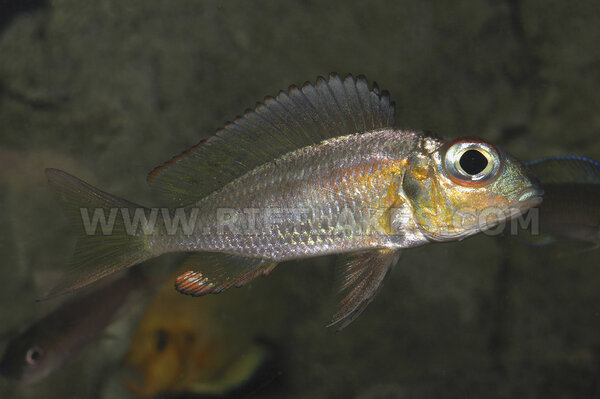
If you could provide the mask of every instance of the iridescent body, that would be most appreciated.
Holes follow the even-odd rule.
[[[234,255],[269,259],[280,261],[304,257],[384,247],[402,248],[423,244],[429,240],[415,227],[403,224],[402,229],[393,229],[391,209],[405,206],[407,202],[401,187],[409,155],[424,144],[432,144],[436,142],[417,134],[392,130],[382,130],[359,135],[347,136],[329,140],[319,145],[303,148],[247,174],[194,205],[201,217],[193,240],[179,235],[161,242],[164,249],[199,250],[223,252]],[[219,211],[237,219],[219,223]],[[269,218],[275,221],[268,224]]]
[[[301,89],[294,86],[237,119],[209,139],[153,171],[148,179],[151,186],[168,198],[173,207],[168,213],[171,220],[181,209],[196,222],[192,231],[172,230],[170,223],[160,223],[148,234],[128,234],[125,219],[119,219],[110,237],[89,234],[83,238],[73,259],[78,271],[56,293],[84,285],[113,272],[167,252],[200,251],[188,261],[190,269],[202,264],[202,273],[188,271],[176,280],[176,289],[191,295],[200,295],[242,285],[258,275],[265,275],[280,261],[337,253],[348,255],[342,289],[348,292],[333,322],[345,320],[344,325],[356,317],[373,296],[390,267],[398,258],[399,250],[432,242],[457,240],[477,233],[518,214],[540,202],[541,191],[520,163],[492,145],[476,138],[447,142],[416,132],[393,128],[393,105],[385,92],[380,93],[376,86],[370,89],[364,77],[340,79],[336,74],[327,79],[319,78],[314,86],[307,83]],[[134,213],[136,205],[102,192],[60,171],[49,170],[49,177],[68,202],[80,207],[125,208]]]

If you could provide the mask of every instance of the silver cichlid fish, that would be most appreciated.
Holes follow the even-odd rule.
[[[300,87],[293,86],[274,97],[269,97],[206,140],[151,172],[147,182],[169,200],[169,208],[145,208],[103,192],[64,172],[51,169],[47,171],[50,182],[62,196],[74,221],[88,231],[80,238],[73,260],[73,270],[65,281],[49,294],[54,295],[86,285],[116,271],[168,252],[201,252],[188,260],[189,271],[176,279],[176,289],[192,296],[219,292],[232,286],[240,286],[260,275],[267,275],[279,262],[330,254],[344,254],[346,266],[341,288],[344,296],[331,324],[342,322],[342,328],[358,316],[376,292],[388,270],[397,260],[401,249],[437,242],[458,240],[473,235],[517,215],[540,203],[542,191],[520,162],[485,140],[466,138],[446,142],[419,132],[394,129],[394,104],[390,102],[388,93],[368,84],[363,76],[341,78],[332,73],[328,79],[318,78],[316,84],[307,83]],[[102,232],[89,229],[89,223],[100,209],[107,218]]]

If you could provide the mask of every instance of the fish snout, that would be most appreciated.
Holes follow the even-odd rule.
[[[542,203],[544,191],[541,186],[538,179],[532,180],[532,185],[521,192],[517,199],[517,203],[520,208],[532,208]]]

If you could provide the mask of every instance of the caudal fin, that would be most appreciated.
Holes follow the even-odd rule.
[[[130,215],[146,211],[143,207],[108,194],[63,171],[55,169],[45,169],[50,184],[58,194],[64,206],[65,211],[73,226],[78,226],[79,232],[76,248],[65,277],[41,299],[46,299],[75,290],[118,271],[153,257],[148,245],[152,237],[146,234],[140,234],[132,229],[131,220],[125,218],[125,214]]]

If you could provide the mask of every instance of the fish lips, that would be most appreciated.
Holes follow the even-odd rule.
[[[516,202],[516,207],[521,209],[524,211],[542,204],[544,191],[541,187],[541,185],[535,185],[535,186],[525,189],[521,194]]]

